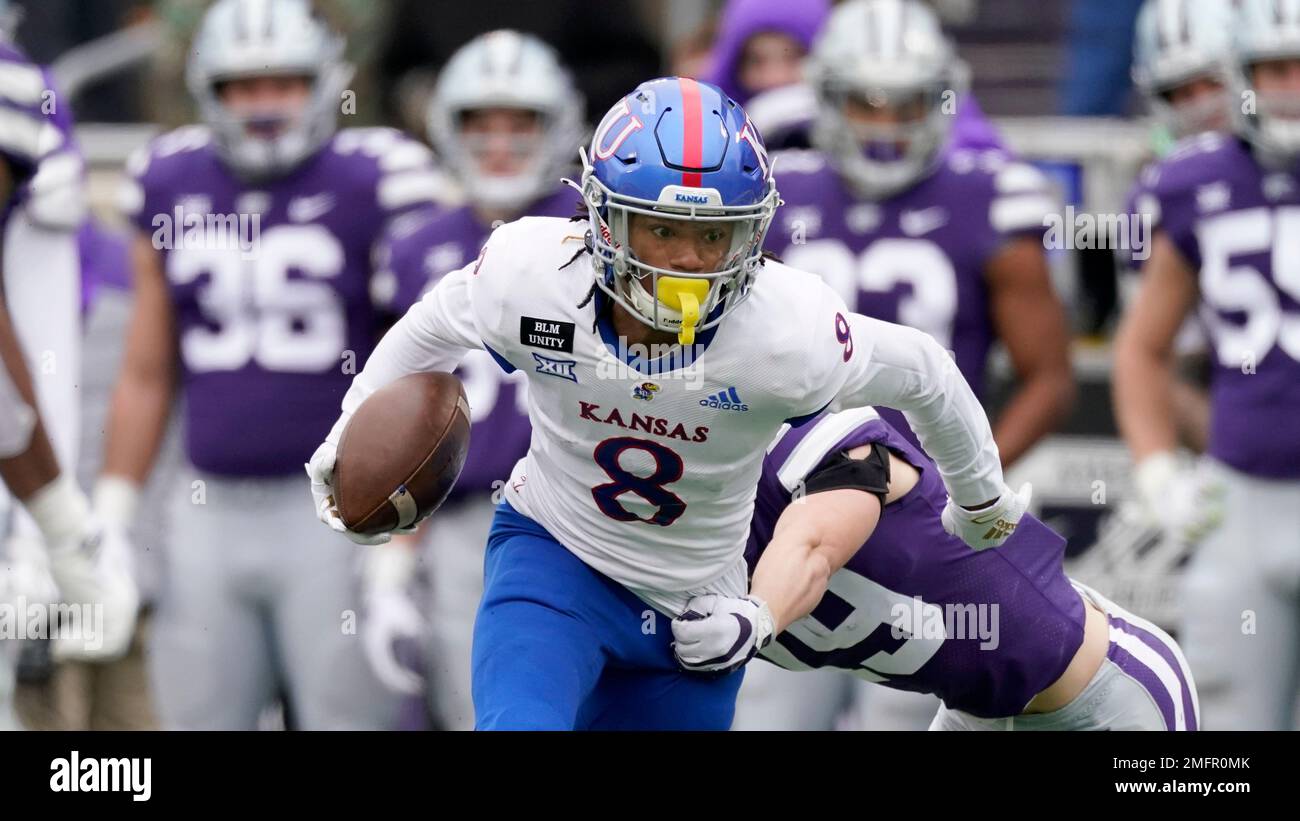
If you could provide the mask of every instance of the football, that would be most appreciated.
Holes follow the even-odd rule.
[[[456,377],[447,373],[418,373],[403,377],[378,390],[361,404],[343,431],[338,449],[334,475],[335,503],[345,525],[357,533],[374,534],[409,526],[433,513],[447,497],[465,464],[470,434],[470,411],[463,387]]]

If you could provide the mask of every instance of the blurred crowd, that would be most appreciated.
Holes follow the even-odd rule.
[[[575,75],[592,111],[602,111],[639,77],[672,74],[716,80],[742,101],[755,92],[788,82],[830,4],[824,0],[805,3],[707,0],[637,0],[462,3],[457,0],[320,0],[320,10],[348,39],[348,57],[358,68],[358,123],[410,124],[422,94],[453,51],[486,28],[508,28],[535,34],[556,48]],[[1008,83],[1034,83],[1051,91],[1029,96],[1028,110],[1016,99],[991,99],[991,113],[1106,115],[1129,114],[1141,105],[1131,91],[1129,67],[1139,0],[1077,0],[1046,4],[1023,0],[930,0],[965,51],[1000,47],[990,56],[988,78],[976,73],[976,88],[1006,74]],[[81,122],[153,122],[171,126],[185,122],[194,113],[183,85],[183,59],[208,0],[12,0],[7,4],[23,16],[16,39],[37,62],[50,64],[74,50],[131,26],[160,25],[157,51],[148,61],[100,79],[75,100]],[[1052,49],[1047,60],[1027,48]]]

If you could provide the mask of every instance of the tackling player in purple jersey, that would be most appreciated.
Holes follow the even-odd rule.
[[[1043,176],[1032,167],[1009,159],[1004,152],[952,148],[954,96],[965,90],[965,70],[930,9],[915,0],[851,0],[837,7],[813,49],[806,78],[818,96],[818,114],[812,137],[819,151],[785,152],[773,161],[784,201],[766,245],[788,264],[820,274],[857,312],[924,330],[950,351],[967,382],[982,397],[990,349],[1000,340],[1009,355],[1019,385],[995,423],[994,431],[1004,465],[1011,464],[1057,424],[1071,406],[1075,389],[1068,357],[1068,328],[1063,307],[1052,290],[1043,244],[1045,219],[1056,205]],[[762,669],[751,675],[741,696],[736,727],[831,727],[840,702],[854,700],[839,677],[816,682]],[[802,693],[823,682],[829,690],[814,715]],[[907,437],[912,435],[901,415],[882,408],[883,416]]]
[[[1185,607],[1179,633],[1205,689],[1209,728],[1292,729],[1300,680],[1300,598],[1300,421],[1300,284],[1292,246],[1300,232],[1300,138],[1300,4],[1248,0],[1237,7],[1229,82],[1235,98],[1248,93],[1255,105],[1235,112],[1234,134],[1194,136],[1171,153],[1149,177],[1143,211],[1155,216],[1157,233],[1138,296],[1123,322],[1116,339],[1115,405],[1122,432],[1138,464],[1135,478],[1141,502],[1169,533],[1197,544],[1183,589]],[[1207,454],[1192,468],[1177,457],[1171,386],[1172,343],[1182,322],[1194,308],[1208,327],[1213,355]]]
[[[944,530],[939,516],[946,497],[935,464],[869,407],[822,416],[802,428],[785,430],[769,448],[758,490],[746,558],[752,573],[751,597],[764,601],[772,613],[774,638],[757,655],[788,670],[835,669],[890,687],[939,696],[943,701],[930,729],[1193,730],[1199,725],[1196,688],[1177,645],[1164,632],[1066,577],[1061,567],[1066,541],[1041,522],[1027,515],[1013,536],[996,550],[974,551]],[[679,646],[727,638],[724,621],[711,617],[674,623]]]
[[[380,252],[380,275],[390,280],[393,313],[403,314],[446,274],[474,261],[495,224],[527,216],[573,216],[581,198],[558,180],[570,165],[581,136],[583,102],[553,49],[534,36],[503,29],[477,37],[454,54],[443,71],[430,104],[429,132],[437,153],[451,163],[468,202],[453,210],[415,214],[394,223]],[[487,352],[473,351],[454,372],[463,382],[473,415],[469,454],[454,491],[420,535],[432,588],[431,704],[444,727],[471,730],[475,720],[470,688],[470,650],[474,616],[482,591],[483,552],[499,491],[519,459],[528,451],[531,435],[524,398],[525,385],[522,373],[506,374]],[[385,679],[411,690],[416,685],[407,673],[379,667]],[[394,620],[394,633],[413,626],[408,618],[406,626]],[[389,643],[388,637],[376,636],[374,643]]]
[[[194,43],[187,76],[205,122],[158,137],[132,159],[123,204],[134,225],[135,306],[123,366],[113,398],[101,490],[123,521],[131,520],[137,489],[151,469],[173,400],[183,398],[185,450],[192,468],[169,508],[173,535],[153,633],[152,669],[161,721],[169,728],[252,728],[278,691],[287,694],[291,725],[304,728],[383,728],[392,720],[395,701],[365,664],[361,641],[338,621],[348,611],[370,617],[398,592],[378,553],[371,553],[364,594],[354,591],[351,550],[323,542],[291,512],[302,507],[298,473],[332,420],[326,406],[337,403],[376,342],[382,319],[371,298],[372,252],[389,219],[428,202],[432,176],[429,150],[392,129],[336,129],[337,113],[351,70],[341,59],[342,42],[299,0],[221,0],[209,9]]]

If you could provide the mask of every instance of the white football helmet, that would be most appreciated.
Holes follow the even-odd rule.
[[[805,78],[818,95],[818,113],[811,136],[814,146],[827,155],[831,163],[860,195],[875,198],[886,197],[911,185],[932,170],[950,133],[956,110],[956,101],[967,91],[969,72],[944,34],[933,10],[919,0],[849,0],[835,8],[814,45],[805,68]],[[920,102],[923,115],[913,123],[864,125],[852,122],[845,114],[845,105],[852,97],[873,108]]]
[[[1300,154],[1300,92],[1258,92],[1254,87],[1251,71],[1255,64],[1269,60],[1290,59],[1300,60],[1300,0],[1239,0],[1234,30],[1233,48],[1229,74],[1230,86],[1240,104],[1234,106],[1234,116],[1238,132],[1267,156],[1287,163]]]
[[[428,129],[431,142],[445,164],[459,176],[468,200],[482,208],[519,210],[557,185],[562,173],[572,165],[572,157],[583,136],[584,102],[554,50],[539,38],[507,29],[481,34],[455,53],[441,72],[428,111]],[[525,170],[513,175],[487,175],[479,172],[480,141],[461,133],[461,118],[466,112],[488,108],[509,108],[536,112],[541,121],[541,137],[521,140],[514,148],[528,160]]]
[[[1147,100],[1152,111],[1177,138],[1213,129],[1229,119],[1230,98],[1227,93],[1189,104],[1173,106],[1167,95],[1180,86],[1201,78],[1213,79],[1227,87],[1226,68],[1231,49],[1233,12],[1231,0],[1147,0],[1138,15],[1133,80]]]
[[[334,134],[343,94],[354,70],[343,59],[344,41],[315,16],[308,0],[218,0],[207,12],[193,43],[187,69],[187,84],[198,105],[202,119],[212,130],[215,145],[225,161],[239,174],[252,179],[283,174],[302,162]],[[305,109],[282,126],[274,136],[258,135],[249,128],[259,124],[234,114],[223,105],[216,89],[223,81],[260,76],[303,76],[311,79],[311,96]]]

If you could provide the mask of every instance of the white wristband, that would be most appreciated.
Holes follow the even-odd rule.
[[[1159,503],[1170,483],[1179,471],[1179,464],[1174,452],[1162,451],[1149,455],[1136,465],[1134,476],[1134,482],[1143,502],[1147,504]]]
[[[64,544],[71,539],[77,539],[86,532],[90,513],[90,505],[84,493],[72,478],[63,473],[57,478],[34,493],[25,505],[40,531],[48,548]]]
[[[369,593],[399,590],[405,587],[413,576],[418,560],[417,548],[413,545],[399,542],[376,545],[367,548],[363,570],[364,589]]]
[[[140,493],[139,486],[133,481],[123,476],[108,474],[99,478],[94,489],[92,506],[96,515],[106,524],[123,529],[129,528],[134,520],[138,506]]]

